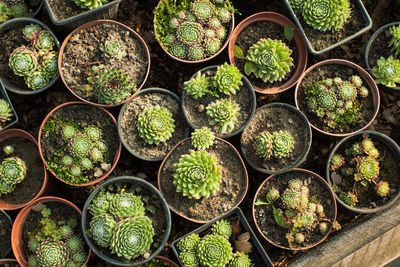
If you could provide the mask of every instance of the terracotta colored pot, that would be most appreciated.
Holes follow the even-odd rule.
[[[185,60],[174,56],[158,42],[158,35],[155,24],[156,18],[156,16],[154,16],[153,23],[153,27],[155,36],[158,43],[164,52],[171,58],[177,61],[185,63],[200,63],[208,61],[214,58],[220,54],[225,48],[228,44],[233,32],[235,23],[234,16],[234,14],[232,14],[232,18],[230,23],[230,27],[227,36],[226,40],[217,53],[209,57],[199,60],[192,61],[188,60]],[[159,7],[161,2],[166,0],[160,0],[155,9],[156,11]]]
[[[95,106],[109,108],[119,106],[121,105],[130,99],[137,93],[138,93],[145,83],[148,77],[150,70],[150,53],[147,45],[140,35],[136,32],[127,26],[119,22],[112,20],[102,19],[98,20],[92,21],[80,26],[74,30],[66,37],[61,46],[58,59],[58,67],[60,76],[62,81],[66,87],[73,95],[79,99],[84,102]],[[104,23],[111,24],[115,24],[123,28],[131,33],[142,45],[146,53],[148,63],[147,68],[146,74],[143,81],[140,85],[137,85],[137,89],[135,93],[130,96],[123,101],[117,104],[102,104],[94,102],[89,101],[78,95],[75,91],[70,88],[64,78],[62,71],[62,61],[65,48],[71,37],[76,33],[81,30],[86,29],[93,26],[101,24],[106,24]]]
[[[179,265],[174,262],[168,258],[167,258],[163,256],[156,256],[155,258],[164,262],[168,264],[172,267],[179,267]]]
[[[76,101],[74,102],[70,102],[64,103],[56,107],[46,116],[41,125],[39,130],[38,139],[39,152],[43,162],[52,175],[62,182],[65,183],[65,181],[60,178],[51,170],[50,169],[43,155],[43,153],[41,143],[41,137],[43,129],[43,127],[48,120],[52,115],[53,113],[62,108],[66,106],[73,105],[88,105],[88,104],[81,102]],[[122,147],[121,142],[122,141],[119,141],[119,145],[113,161],[113,163],[109,171],[108,171],[99,178],[88,183],[84,184],[68,184],[68,185],[80,187],[89,186],[93,185],[103,180],[108,176],[109,176],[116,166],[118,162],[121,152]],[[107,110],[101,107],[97,107],[107,114],[111,119],[115,126],[116,128],[117,126],[117,122],[111,113]]]
[[[262,88],[258,87],[253,84],[254,90],[260,93],[267,94],[275,94],[280,93],[287,90],[296,84],[302,75],[307,66],[308,54],[307,48],[304,41],[303,37],[300,31],[292,21],[286,17],[278,13],[272,12],[261,12],[250,16],[237,25],[235,29],[229,42],[228,52],[230,63],[236,66],[235,58],[234,53],[234,47],[237,39],[241,32],[248,26],[253,23],[265,21],[275,23],[283,27],[288,24],[294,29],[294,40],[296,44],[297,54],[298,55],[296,68],[294,74],[283,84],[277,87],[267,88]]]
[[[244,170],[246,183],[245,185],[245,189],[241,198],[234,206],[232,206],[230,210],[231,210],[239,206],[245,197],[247,193],[249,181],[248,180],[248,173],[244,162],[240,155],[240,154],[234,146],[225,140],[215,136],[215,140],[218,140],[223,142],[230,146],[238,157]],[[165,163],[168,159],[172,152],[179,146],[186,141],[191,139],[191,137],[189,137],[181,141],[173,148],[171,150],[166,156],[164,160],[162,162],[159,169],[157,176],[157,185],[160,192],[165,196],[165,194],[162,190],[160,181],[161,177],[161,172],[164,167]],[[207,223],[211,221],[216,218],[213,218],[207,221],[201,220],[197,220],[189,217],[181,213],[177,210],[174,208],[168,203],[169,209],[171,210],[183,218],[196,223],[203,224]],[[225,213],[221,213],[217,217],[221,216]],[[184,202],[184,196],[182,195],[182,199]],[[176,193],[178,194],[182,194],[183,193]],[[229,212],[228,210],[226,213]]]
[[[367,85],[366,87],[370,89],[373,99],[374,112],[372,117],[370,121],[365,125],[361,128],[349,133],[330,133],[318,128],[310,122],[311,127],[319,133],[325,136],[334,137],[343,137],[348,136],[361,131],[367,128],[373,121],[376,117],[378,113],[380,105],[380,96],[378,88],[374,80],[368,72],[358,65],[352,62],[346,60],[340,59],[329,59],[317,63],[308,68],[303,74],[300,78],[296,86],[295,93],[295,101],[296,107],[300,110],[300,108],[298,96],[301,84],[305,76],[313,70],[324,65],[338,64],[346,66],[356,70],[358,74]],[[302,111],[305,115],[306,115],[306,112]]]
[[[43,184],[40,190],[33,199],[25,203],[15,204],[8,203],[0,199],[0,209],[9,210],[16,210],[28,205],[33,202],[40,197],[46,192],[48,183],[48,177],[45,166],[43,165],[44,178],[43,179]],[[32,135],[27,132],[24,131],[19,129],[9,129],[0,133],[0,142],[2,142],[10,138],[22,138],[30,140],[33,143],[38,147],[38,143]]]
[[[311,246],[299,248],[291,248],[287,247],[277,244],[265,236],[261,230],[257,222],[255,214],[255,203],[258,198],[259,193],[262,188],[266,182],[272,179],[278,175],[271,175],[260,185],[256,192],[252,205],[252,212],[253,220],[255,224],[257,229],[262,237],[271,244],[279,248],[288,250],[297,251],[301,251],[309,249],[314,247],[323,242],[328,236],[332,230],[332,225],[323,238],[319,241]],[[302,172],[311,175],[319,181],[326,188],[329,193],[330,197],[334,207],[334,216],[332,222],[336,220],[337,214],[337,205],[334,193],[326,181],[319,175],[311,171],[304,169],[296,168],[287,173],[296,172]]]
[[[24,224],[31,210],[35,206],[40,203],[57,202],[64,204],[71,207],[76,210],[79,215],[81,215],[81,211],[79,208],[69,201],[61,198],[50,196],[46,196],[48,197],[43,197],[38,199],[31,203],[27,206],[23,208],[17,216],[14,223],[11,234],[11,239],[12,249],[16,259],[21,266],[27,266],[27,260],[23,248],[23,236]],[[90,247],[89,249],[88,256],[85,262],[86,265],[90,258],[91,252]]]

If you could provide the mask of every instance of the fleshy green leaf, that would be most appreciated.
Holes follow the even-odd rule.
[[[289,225],[284,221],[284,217],[282,209],[276,208],[272,206],[273,208],[273,210],[274,218],[276,222],[279,226],[283,228],[287,228]]]
[[[244,66],[244,70],[246,74],[246,75],[250,75],[252,73],[253,69],[253,63],[249,61],[247,61]]]
[[[289,42],[293,39],[294,35],[294,30],[292,26],[288,24],[286,24],[284,28],[284,33],[285,37]]]
[[[244,58],[244,54],[242,50],[239,46],[235,45],[234,48],[234,56],[240,59],[243,59]]]

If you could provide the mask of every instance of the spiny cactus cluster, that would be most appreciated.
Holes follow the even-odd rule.
[[[6,158],[1,162],[0,167],[0,196],[6,194],[13,192],[17,184],[21,183],[25,179],[27,171],[27,167],[24,161],[18,157],[10,157]],[[11,155],[14,151],[14,148],[11,146],[7,146],[3,149],[7,155]]]
[[[11,120],[11,119],[13,115],[11,108],[8,102],[4,99],[0,99],[0,122],[2,123]],[[0,128],[1,130],[1,126]]]
[[[272,133],[265,131],[259,134],[255,139],[253,145],[256,155],[264,159],[268,159],[272,156],[276,158],[281,158],[288,157],[294,148],[294,141],[293,137],[290,132],[281,130]]]
[[[196,149],[201,150],[207,149],[213,144],[215,137],[214,133],[207,127],[204,127],[200,129],[195,129],[195,131],[191,133],[192,139],[192,144]]]
[[[0,24],[8,20],[13,18],[24,17],[29,17],[31,16],[31,12],[30,12],[28,7],[25,2],[20,3],[16,2],[10,2],[0,1]]]
[[[146,209],[141,197],[129,192],[122,190],[118,193],[113,193],[102,189],[93,199],[88,208],[89,212],[94,216],[90,219],[88,234],[94,241],[99,246],[110,249],[112,253],[128,260],[134,259],[148,252],[153,241],[154,231],[151,219],[146,214]]]
[[[77,6],[83,9],[93,9],[101,6],[109,2],[109,0],[73,0],[76,5]]]
[[[24,38],[31,44],[28,46],[23,45],[15,49],[9,57],[8,65],[13,71],[15,75],[23,77],[28,88],[35,90],[42,88],[48,84],[53,79],[57,76],[58,72],[57,60],[58,56],[58,52],[52,50],[55,45],[55,40],[50,32],[42,29],[38,24],[28,24],[22,31]]]

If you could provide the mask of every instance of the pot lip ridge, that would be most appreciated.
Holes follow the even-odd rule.
[[[9,214],[4,210],[2,209],[0,209],[0,213],[7,218],[10,224],[10,235],[11,237],[11,233],[13,225],[13,221]],[[9,247],[6,252],[2,255],[0,255],[1,258],[4,259],[5,259],[8,254],[10,253],[12,248],[11,244],[11,240],[10,239],[10,243]],[[0,262],[1,264],[1,259]]]

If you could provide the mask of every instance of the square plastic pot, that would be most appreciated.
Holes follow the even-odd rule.
[[[9,105],[11,109],[14,116],[10,122],[4,127],[0,129],[0,132],[8,128],[9,128],[18,122],[18,116],[13,106],[5,89],[0,79],[0,90],[2,99],[3,99],[8,102]]]

